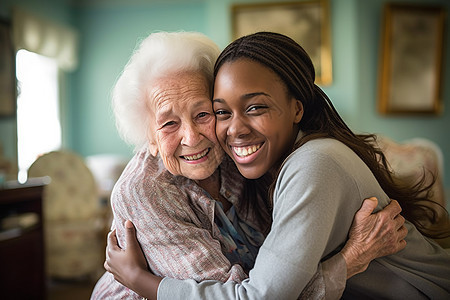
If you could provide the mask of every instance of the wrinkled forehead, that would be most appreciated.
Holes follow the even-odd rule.
[[[176,105],[188,106],[195,105],[197,101],[203,101],[206,99],[211,99],[211,85],[204,75],[199,72],[186,71],[174,73],[161,77],[155,78],[149,86],[146,93],[147,95],[147,107],[154,113],[161,112],[161,110],[168,110],[167,106]]]

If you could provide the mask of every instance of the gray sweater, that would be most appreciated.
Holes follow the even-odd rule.
[[[208,281],[197,283],[192,280],[182,281],[166,278],[161,282],[158,292],[158,299],[296,299],[314,274],[320,261],[338,251],[344,244],[355,213],[360,207],[364,199],[375,195],[379,201],[379,208],[386,206],[389,200],[368,168],[356,154],[340,142],[330,139],[322,139],[308,142],[294,152],[286,159],[276,183],[274,195],[273,226],[259,252],[254,268],[250,273],[249,278],[241,283]],[[450,299],[450,253],[420,234],[411,223],[406,222],[408,232],[406,248],[396,254],[373,261],[366,272],[357,275],[348,280],[344,298],[407,299]]]

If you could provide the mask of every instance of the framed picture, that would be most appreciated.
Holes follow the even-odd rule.
[[[11,31],[11,27],[10,23],[4,20],[0,20],[0,117],[5,117],[14,116],[16,111],[16,91],[15,60],[14,51],[12,43]]]
[[[316,84],[329,85],[332,81],[332,69],[331,48],[329,4],[328,0],[316,0],[314,1],[306,1],[284,2],[253,4],[237,4],[232,6],[232,25],[233,39],[249,34],[260,31],[270,31],[280,33],[290,37],[302,46],[312,59],[316,73]]]
[[[385,8],[382,32],[382,45],[379,76],[379,85],[378,108],[380,113],[385,114],[439,114],[442,108],[441,90],[444,37],[444,11],[441,7],[417,5],[387,4]]]

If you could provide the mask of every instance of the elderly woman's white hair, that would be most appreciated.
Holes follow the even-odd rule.
[[[133,54],[114,86],[112,97],[112,104],[118,131],[123,140],[135,146],[135,151],[147,145],[147,132],[149,128],[150,115],[148,111],[146,102],[149,89],[156,79],[175,73],[186,71],[197,71],[203,73],[212,90],[214,64],[220,52],[219,48],[213,41],[203,34],[195,32],[159,32],[151,34],[141,42],[139,46]]]

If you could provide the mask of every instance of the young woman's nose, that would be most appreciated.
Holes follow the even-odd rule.
[[[182,136],[182,140],[181,141],[182,145],[188,146],[192,147],[197,145],[201,139],[201,135],[199,130],[195,124],[191,123],[186,123],[184,124],[183,124],[181,132]]]
[[[239,137],[245,136],[245,135],[250,133],[251,132],[250,128],[243,117],[234,116],[230,121],[227,133],[228,136]]]

